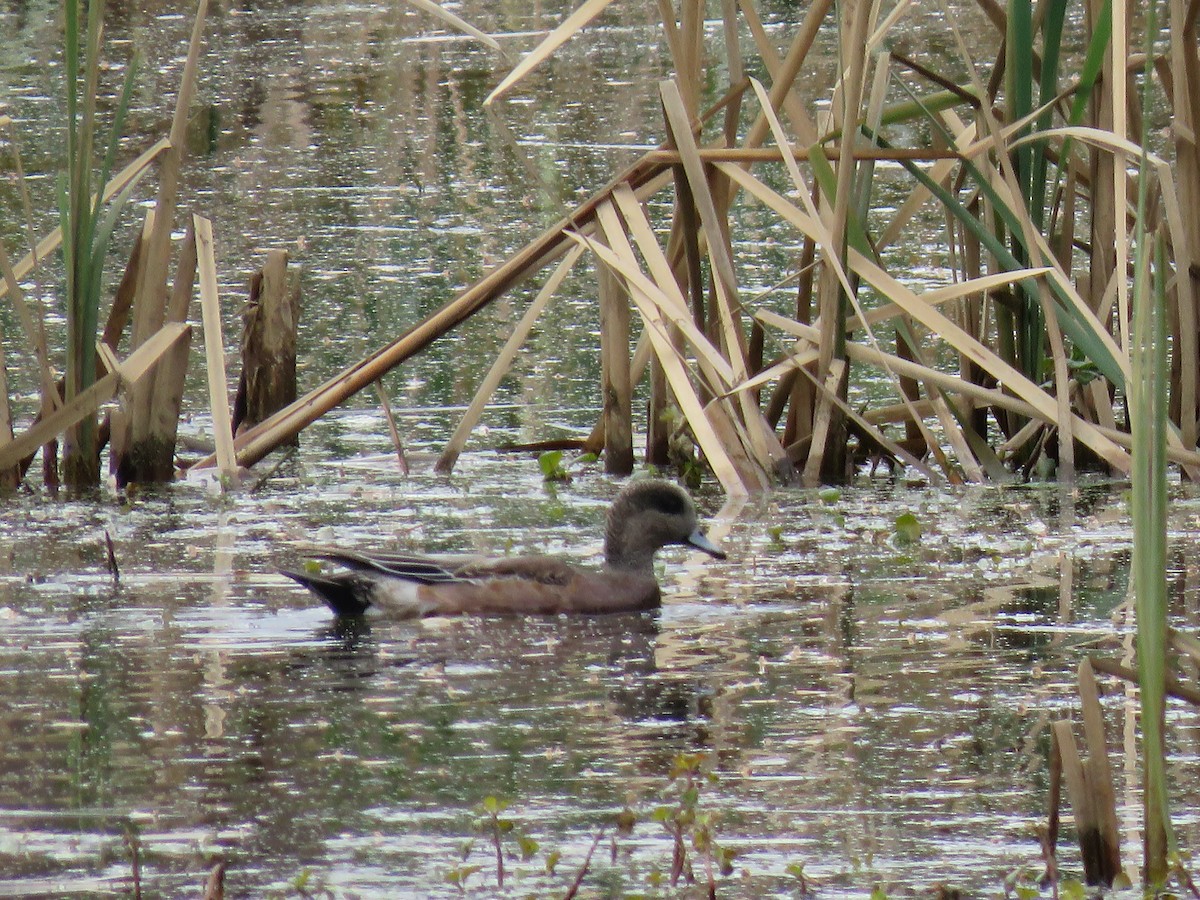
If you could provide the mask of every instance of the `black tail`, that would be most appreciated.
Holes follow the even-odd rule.
[[[279,570],[282,574],[296,581],[316,594],[337,616],[362,616],[371,605],[369,597],[369,585],[352,573],[345,573],[334,576],[315,575],[288,570]]]

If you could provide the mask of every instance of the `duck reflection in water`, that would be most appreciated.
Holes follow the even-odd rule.
[[[433,620],[416,631],[409,625],[360,617],[339,617],[317,632],[318,644],[292,656],[293,669],[312,669],[326,689],[341,692],[378,692],[385,681],[410,682],[417,676],[426,684],[445,682],[456,694],[464,690],[481,701],[506,705],[512,695],[559,682],[552,693],[561,700],[590,694],[589,684],[600,683],[611,712],[623,720],[686,723],[709,718],[713,687],[695,672],[659,668],[662,629],[661,612],[655,611],[597,616],[520,617],[494,616]]]

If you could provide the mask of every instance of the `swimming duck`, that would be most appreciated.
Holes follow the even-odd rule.
[[[492,560],[475,557],[441,557],[400,554],[368,554],[337,548],[318,548],[305,553],[306,558],[335,562],[346,570],[329,575],[283,570],[284,574],[316,593],[339,616],[358,616],[372,609],[392,618],[413,618],[436,615],[602,614],[650,609],[660,605],[660,592],[653,569],[653,556],[661,546],[687,544],[721,560],[726,554],[705,536],[689,495],[673,483],[645,478],[628,483],[614,500],[607,514],[604,566],[598,570],[584,569],[551,557],[534,555]]]

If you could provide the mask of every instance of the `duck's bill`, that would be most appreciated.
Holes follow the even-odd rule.
[[[686,544],[696,548],[718,559],[726,559],[726,553],[711,541],[708,538],[703,532],[697,529],[690,534],[686,539]]]

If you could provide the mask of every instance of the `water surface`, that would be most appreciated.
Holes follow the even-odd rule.
[[[544,550],[595,563],[604,507],[619,487],[590,464],[572,463],[573,483],[548,489],[532,459],[491,454],[490,446],[590,430],[597,405],[592,274],[568,281],[451,478],[430,475],[431,464],[528,295],[510,297],[385,379],[414,470],[400,475],[373,394],[365,393],[306,433],[298,455],[261,464],[260,481],[226,497],[200,483],[58,501],[35,489],[7,500],[0,530],[0,895],[128,895],[134,842],[147,894],[195,897],[215,860],[226,861],[231,895],[456,896],[455,871],[477,897],[497,894],[495,857],[478,824],[485,797],[503,798],[516,831],[540,844],[527,863],[508,839],[511,895],[562,896],[602,827],[627,805],[641,820],[631,835],[602,841],[583,886],[590,897],[650,893],[671,867],[672,841],[651,814],[671,796],[667,774],[679,753],[699,754],[715,779],[700,791],[720,843],[739,853],[719,896],[790,896],[799,865],[825,895],[928,892],[938,883],[994,895],[1014,872],[1041,870],[1034,828],[1046,818],[1048,722],[1075,712],[1074,673],[1084,653],[1126,653],[1129,538],[1124,486],[939,488],[865,475],[834,500],[796,489],[727,509],[710,485],[698,497],[731,555],[727,562],[663,553],[664,608],[655,614],[594,619],[437,620],[340,629],[308,594],[278,574],[311,539],[390,549],[507,553]],[[227,334],[236,336],[246,277],[269,247],[287,247],[304,270],[303,387],[315,385],[394,336],[528,240],[662,135],[654,84],[668,72],[651,7],[618,3],[504,106],[509,139],[479,109],[506,64],[401,5],[266,2],[214,8],[184,187],[185,203],[215,220]],[[16,4],[0,11],[0,100],[26,134],[22,155],[48,229],[61,114],[55,4]],[[146,54],[129,155],[165,131],[192,10],[172,2],[113,8],[114,82],[127,47]],[[751,207],[739,212],[738,271],[756,289],[778,283],[795,263],[796,239]],[[566,4],[464,4],[459,11],[519,54],[560,18]],[[1172,510],[1171,589],[1178,624],[1196,624],[1195,494],[1178,487]],[[1169,711],[1182,845],[1195,843],[1197,721],[1188,709]],[[1134,769],[1117,766],[1127,855],[1136,852],[1140,801]],[[1130,752],[1132,700],[1110,684],[1109,735],[1114,754]],[[910,269],[914,280],[947,277],[935,224]],[[183,431],[203,434],[207,399],[198,363]],[[766,4],[770,31],[783,42],[793,4]],[[907,512],[922,526],[919,543],[901,544],[893,526]],[[833,56],[823,40],[809,89],[819,96]],[[19,348],[6,348],[18,387],[28,376]],[[105,533],[112,538],[120,581],[106,567]],[[1078,869],[1068,825],[1062,864]]]
[[[796,862],[828,892],[860,894],[878,880],[895,892],[941,882],[994,893],[1015,869],[1039,866],[1034,826],[1045,819],[1047,722],[1075,711],[1074,671],[1083,653],[1118,654],[1131,637],[1124,604],[1129,550],[1125,501],[1120,486],[1089,486],[1067,504],[1055,488],[974,488],[953,494],[880,482],[853,486],[829,503],[806,491],[783,491],[720,516],[719,496],[705,490],[699,499],[731,557],[722,563],[679,551],[663,553],[664,608],[656,614],[605,617],[443,620],[339,628],[310,596],[275,572],[310,538],[385,548],[521,552],[545,547],[584,563],[597,561],[603,505],[619,486],[585,466],[572,484],[547,489],[533,461],[473,454],[453,478],[398,474],[380,428],[373,448],[344,464],[330,464],[316,440],[256,491],[225,498],[187,485],[136,494],[126,505],[16,500],[28,524],[0,535],[0,723],[6,748],[0,784],[0,891],[79,895],[127,890],[130,872],[124,833],[133,828],[142,848],[142,884],[169,895],[194,888],[213,859],[224,859],[239,894],[283,889],[303,872],[343,896],[456,895],[443,878],[464,863],[483,866],[469,881],[483,897],[495,892],[495,863],[477,823],[486,796],[503,797],[517,829],[542,845],[530,864],[508,861],[517,896],[563,894],[601,826],[628,804],[643,820],[612,856],[607,840],[586,883],[594,892],[633,893],[670,868],[671,842],[650,816],[669,791],[667,774],[677,753],[702,753],[717,781],[704,787],[700,805],[715,814],[718,839],[740,853],[721,896],[787,895]],[[1195,620],[1197,557],[1187,534],[1197,501],[1182,493],[1173,512],[1172,601],[1181,623]],[[1173,707],[1172,732],[1178,764],[1195,755],[1196,716]],[[1112,748],[1119,753],[1132,701],[1114,686],[1108,703]],[[1122,815],[1131,828],[1140,818],[1136,776],[1120,771]],[[892,523],[904,511],[916,515],[924,530],[919,545],[898,546]],[[104,531],[113,536],[121,581],[105,571]],[[542,871],[550,849],[563,853],[555,877]],[[1197,786],[1181,774],[1182,810]],[[1063,842],[1067,869],[1077,855]],[[1187,811],[1182,842],[1195,825]]]

